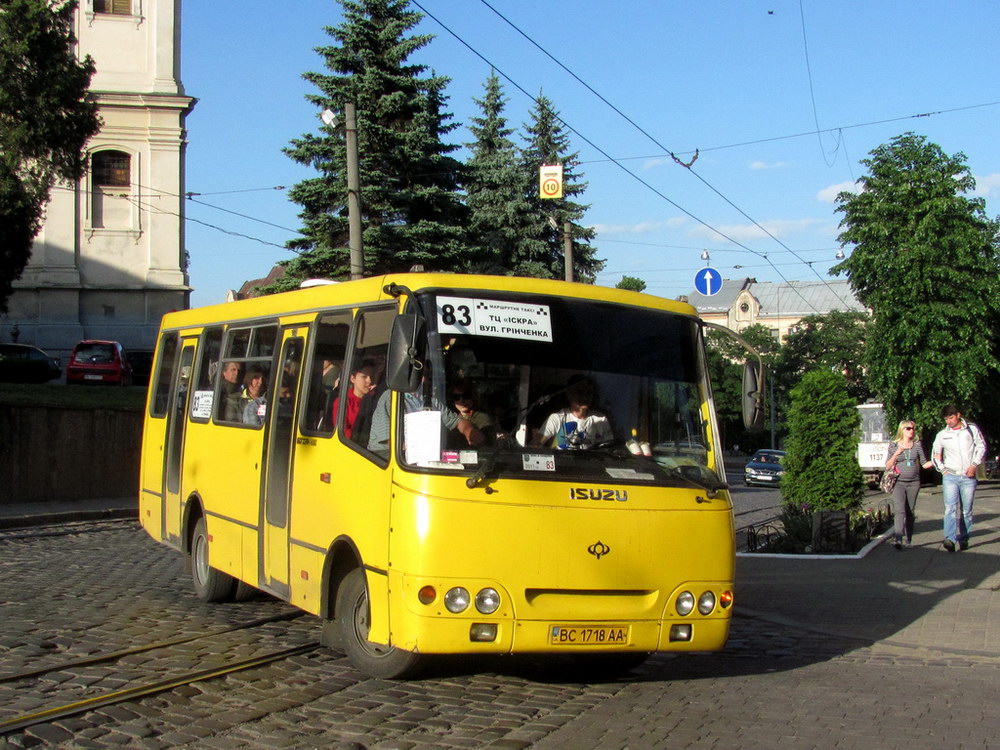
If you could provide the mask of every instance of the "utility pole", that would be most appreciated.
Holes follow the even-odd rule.
[[[567,221],[563,224],[564,259],[565,267],[565,280],[571,283],[574,279],[573,266],[573,247],[572,226],[571,222]]]
[[[348,214],[349,224],[350,274],[351,280],[363,278],[363,256],[359,166],[359,157],[357,133],[356,105],[352,102],[347,102],[344,106],[347,161]]]

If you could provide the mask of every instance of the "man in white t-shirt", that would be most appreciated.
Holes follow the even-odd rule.
[[[957,545],[960,550],[967,550],[973,521],[973,508],[977,481],[976,477],[978,468],[985,458],[986,443],[978,426],[963,419],[960,410],[952,403],[943,408],[941,414],[947,426],[936,435],[932,448],[932,459],[936,468],[942,473],[942,491],[944,503],[944,535],[943,546],[949,552],[954,552]]]
[[[595,396],[595,388],[593,382],[580,376],[574,376],[566,390],[566,394],[569,406],[550,415],[543,424],[537,439],[538,444],[547,444],[555,439],[555,447],[562,449],[585,449],[612,440],[613,436],[611,426],[606,416],[600,412],[592,410]]]

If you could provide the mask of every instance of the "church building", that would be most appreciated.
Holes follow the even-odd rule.
[[[79,56],[91,55],[97,68],[90,85],[99,106],[102,129],[88,144],[89,172],[78,184],[56,184],[28,264],[14,288],[7,315],[0,319],[0,340],[33,344],[64,359],[80,339],[118,340],[127,349],[152,350],[162,313],[188,307],[190,290],[184,242],[184,189],[185,119],[196,101],[185,94],[180,78],[180,0],[80,0],[74,28]]]

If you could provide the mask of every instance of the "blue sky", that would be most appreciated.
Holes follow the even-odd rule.
[[[589,187],[582,201],[591,205],[584,222],[599,231],[595,244],[606,265],[597,283],[612,286],[625,274],[644,279],[648,292],[671,298],[689,292],[704,248],[724,278],[753,276],[762,281],[826,279],[838,248],[833,196],[865,172],[860,162],[873,148],[908,130],[924,135],[950,154],[964,151],[990,215],[996,215],[1000,188],[1000,145],[997,141],[1000,4],[992,0],[971,0],[958,4],[904,0],[821,2],[814,0],[659,0],[633,3],[587,0],[488,0],[524,37],[480,0],[417,0],[429,15],[417,29],[436,38],[410,59],[449,77],[449,108],[459,126],[449,137],[457,145],[472,140],[467,128],[491,65],[518,85],[505,81],[508,124],[521,130],[533,102],[516,87],[548,95],[569,127]],[[188,118],[187,191],[197,194],[186,204],[193,305],[211,304],[290,255],[282,247],[300,225],[285,189],[313,174],[281,153],[291,140],[319,129],[319,112],[303,98],[313,91],[300,74],[324,69],[315,48],[333,42],[322,27],[340,24],[340,5],[333,0],[295,0],[277,5],[256,0],[188,1],[182,9],[182,78],[186,92],[200,100]],[[531,39],[652,137],[647,137],[535,46]],[[674,162],[668,151],[688,161],[697,148],[700,154],[690,170]]]

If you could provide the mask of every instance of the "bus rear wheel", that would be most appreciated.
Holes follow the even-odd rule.
[[[236,588],[236,579],[210,566],[208,554],[208,540],[205,520],[202,516],[195,525],[190,548],[190,560],[193,583],[195,592],[199,599],[208,602],[217,602],[228,601],[232,599]]]
[[[425,659],[421,655],[389,646],[384,646],[372,643],[368,639],[370,624],[370,610],[364,573],[361,568],[356,568],[345,577],[338,591],[336,602],[336,618],[339,644],[355,667],[372,676],[385,679],[401,679],[415,676],[424,665]]]

